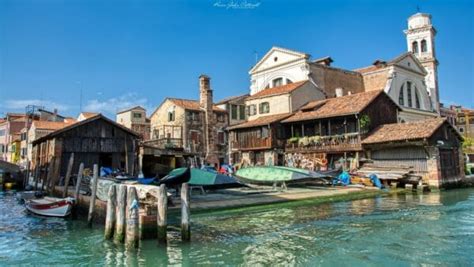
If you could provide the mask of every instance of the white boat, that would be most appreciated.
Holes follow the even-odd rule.
[[[35,214],[46,216],[59,217],[64,217],[68,216],[71,212],[72,207],[74,202],[74,198],[61,198],[45,197],[38,199],[31,199],[26,201],[26,208],[31,212]]]

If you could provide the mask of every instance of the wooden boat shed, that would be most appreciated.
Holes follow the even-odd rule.
[[[32,167],[35,168],[39,167],[42,172],[40,175],[44,179],[45,171],[48,167],[52,167],[52,177],[58,178],[66,176],[67,166],[71,153],[74,153],[74,162],[73,169],[75,173],[78,169],[80,163],[84,163],[85,168],[92,169],[94,164],[98,164],[100,166],[123,170],[131,175],[137,173],[137,155],[140,139],[139,134],[109,119],[101,114],[98,114],[53,132],[45,136],[33,141],[33,150]]]
[[[410,166],[416,174],[422,177],[422,181],[432,187],[444,187],[459,182],[465,177],[464,172],[464,160],[462,152],[462,137],[456,129],[448,122],[446,118],[435,118],[431,119],[402,123],[395,123],[382,125],[376,129],[365,139],[361,142],[367,155],[376,165],[387,166]]]

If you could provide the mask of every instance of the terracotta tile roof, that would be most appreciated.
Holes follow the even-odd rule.
[[[139,109],[146,111],[146,109],[140,106],[136,106],[123,110],[119,111],[115,114],[119,114],[134,110]]]
[[[255,99],[269,96],[285,94],[290,93],[308,82],[309,81],[306,80],[302,81],[296,82],[281,86],[265,89],[247,98],[247,100]]]
[[[238,129],[256,127],[266,125],[283,120],[284,119],[291,115],[291,113],[285,113],[283,114],[270,115],[266,116],[260,117],[254,120],[245,122],[242,123],[228,128],[229,130],[233,130]]]
[[[169,100],[173,102],[176,105],[189,110],[200,111],[200,105],[199,101],[195,100],[182,99],[174,98],[169,98]],[[218,107],[214,105],[213,110],[216,112],[226,112],[225,110]]]
[[[74,123],[76,121],[72,122],[60,122],[42,121],[33,121],[33,123],[34,127],[38,129],[49,130],[57,130],[70,125]]]
[[[216,103],[214,104],[218,105],[225,104],[229,102],[237,102],[242,100],[248,97],[249,95],[250,94],[245,94],[243,95],[227,97],[223,99]]]
[[[364,144],[369,144],[399,141],[414,140],[428,138],[432,136],[438,128],[446,122],[446,118],[433,118],[429,119],[404,123],[398,123],[381,125],[376,129],[366,138],[361,142]]]
[[[312,101],[301,108],[299,112],[296,113],[292,116],[282,121],[283,123],[301,121],[325,118],[342,116],[360,113],[377,97],[381,94],[386,94],[381,90],[375,90],[377,91],[372,91],[332,98],[322,100]]]

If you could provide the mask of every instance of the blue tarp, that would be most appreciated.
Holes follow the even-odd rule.
[[[340,184],[344,185],[348,185],[350,184],[350,180],[351,178],[348,172],[344,171],[338,177],[333,180],[333,185]]]
[[[383,187],[382,183],[381,183],[380,179],[378,179],[377,175],[373,174],[372,173],[369,177],[374,186],[380,189],[384,188]]]

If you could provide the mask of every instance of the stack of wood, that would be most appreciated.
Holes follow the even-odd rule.
[[[378,165],[371,163],[366,163],[357,171],[358,175],[369,177],[368,176],[372,174],[376,174],[378,178],[382,180],[404,180],[412,182],[416,182],[422,178],[419,176],[414,174],[413,167],[404,165],[390,166],[384,166]]]

